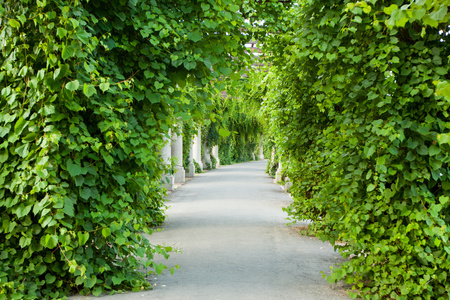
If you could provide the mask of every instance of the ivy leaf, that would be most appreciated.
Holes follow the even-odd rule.
[[[56,235],[52,235],[48,234],[46,235],[41,237],[40,244],[45,247],[51,249],[55,248],[57,246],[58,240],[58,236]]]
[[[19,28],[20,26],[20,25],[19,21],[18,21],[14,19],[9,19],[9,23],[11,27],[15,28]]]
[[[202,38],[202,36],[200,32],[198,31],[193,31],[189,33],[188,32],[187,37],[188,39],[193,41],[196,42],[200,41]]]
[[[89,233],[87,232],[82,233],[80,230],[77,234],[79,243],[80,246],[86,244],[86,243],[89,239]]]
[[[79,87],[79,81],[77,80],[73,80],[75,81],[71,81],[67,83],[66,82],[65,88],[72,92],[78,89]]]
[[[231,12],[235,13],[236,12],[239,10],[239,6],[234,4],[230,4],[230,8],[229,6]]]
[[[101,295],[102,291],[102,288],[101,287],[97,287],[95,288],[94,288],[92,292],[93,296],[97,297]]]
[[[90,36],[85,30],[79,29],[77,32],[77,36],[80,41],[84,44],[89,44],[89,40]]]
[[[398,6],[394,4],[390,5],[389,7],[385,7],[384,10],[385,13],[389,15],[393,13],[393,11],[398,9]]]
[[[19,245],[22,249],[23,248],[31,244],[32,239],[30,237],[26,236],[22,236],[19,241]]]
[[[118,236],[120,237],[116,237],[116,242],[118,245],[122,245],[125,244],[126,240],[123,236]]]
[[[442,134],[438,134],[437,136],[437,140],[439,143],[440,144],[446,144],[450,143],[450,134],[445,134],[446,133]]]
[[[65,199],[64,204],[63,212],[67,215],[73,217],[74,215],[74,208],[75,200],[70,197],[66,197],[65,196],[64,201]]]
[[[373,184],[369,184],[367,187],[367,192],[370,192],[374,190],[376,186]]]
[[[219,131],[219,135],[225,138],[229,136],[230,136],[231,132],[226,128],[221,128],[217,131]]]
[[[448,10],[447,6],[443,6],[437,11],[433,11],[435,12],[430,13],[430,18],[433,20],[440,22],[444,20],[446,15],[447,15]]]
[[[120,185],[124,185],[126,181],[124,177],[120,175],[112,175],[112,176],[119,184]]]
[[[61,40],[63,38],[67,35],[68,31],[65,29],[60,27],[58,28],[57,29],[57,34]]]
[[[17,121],[14,127],[14,132],[18,134],[22,131],[26,124],[25,119],[22,117],[20,117]]]
[[[71,45],[64,47],[62,51],[62,57],[65,61],[66,60],[74,56],[75,54],[75,50],[73,46]]]
[[[441,152],[441,149],[435,145],[431,145],[429,149],[429,155],[431,156],[435,156]]]
[[[106,227],[102,229],[102,233],[103,237],[107,238],[107,237],[111,235],[111,231],[110,228]]]
[[[75,177],[82,174],[86,174],[86,171],[83,171],[83,169],[79,164],[75,163],[70,159],[66,162],[66,164],[67,170],[72,177]]]
[[[228,76],[232,73],[232,69],[228,67],[220,67],[219,70],[224,76]]]
[[[92,192],[91,188],[86,187],[81,190],[80,195],[83,199],[87,200],[92,196]]]
[[[161,275],[162,271],[167,268],[164,264],[160,263],[161,264],[154,264],[155,272],[159,275]]]
[[[184,66],[187,70],[191,70],[196,68],[197,64],[196,62],[192,60],[193,61],[187,61],[189,60],[185,61],[183,65],[184,65]]]
[[[208,58],[204,58],[203,61],[203,62],[208,69],[210,69],[212,67],[212,63],[211,62]]]
[[[27,143],[16,148],[15,151],[20,157],[25,158],[28,156],[29,152],[29,144]]]
[[[22,24],[23,25],[26,23],[27,19],[25,15],[22,15],[18,16],[18,18]]]
[[[85,83],[83,87],[83,92],[87,97],[91,97],[93,95],[97,93],[96,89],[94,85],[90,84],[89,85]]]
[[[365,148],[364,149],[365,156],[368,158],[372,156],[376,149],[375,146],[372,146],[368,148],[367,147]]]
[[[110,88],[110,84],[108,83],[101,83],[99,86],[99,88],[103,91],[101,92],[105,92]]]
[[[439,95],[444,96],[448,102],[449,100],[450,102],[450,83],[449,83],[446,81],[442,82],[434,82],[436,85],[436,94]]]
[[[203,11],[209,11],[210,9],[210,5],[206,3],[201,3],[201,7]]]
[[[112,166],[114,162],[114,161],[111,155],[106,151],[102,149],[101,148],[100,152],[106,163],[110,166]]]
[[[9,153],[7,149],[0,149],[0,163],[3,163],[7,161],[9,156]]]
[[[55,282],[56,278],[56,276],[55,276],[50,273],[46,273],[45,278],[46,284],[51,284]]]
[[[29,205],[27,206],[22,203],[15,209],[15,213],[19,219],[25,216],[30,212],[33,205]]]

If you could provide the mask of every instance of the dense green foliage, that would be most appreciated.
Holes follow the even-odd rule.
[[[263,128],[263,124],[259,110],[259,106],[252,105],[250,87],[247,85],[248,81],[245,77],[226,86],[226,94],[216,96],[215,100],[215,112],[219,119],[220,128],[214,130],[221,134],[215,134],[216,143],[219,145],[219,158],[221,164],[229,164],[254,160],[258,154]],[[215,123],[211,125],[217,126]]]
[[[98,294],[109,290],[150,288],[144,273],[136,272],[139,267],[158,273],[166,266],[154,264],[153,257],[156,253],[168,257],[169,248],[151,245],[141,232],[152,233],[146,227],[162,221],[163,195],[159,179],[164,170],[158,152],[163,144],[163,137],[179,118],[187,120],[197,104],[181,100],[179,88],[185,85],[186,80],[199,87],[208,86],[213,78],[232,75],[244,61],[239,59],[232,61],[231,57],[244,57],[243,45],[249,37],[240,30],[246,25],[238,11],[241,1],[165,1],[147,0],[48,1],[17,0],[0,3],[0,89],[1,93],[0,108],[0,299],[57,298],[75,291]]]
[[[314,220],[312,227],[319,237],[332,243],[347,260],[340,266],[333,268],[327,279],[330,283],[342,280],[352,285],[356,294],[367,299],[448,299],[450,292],[449,278],[450,262],[449,224],[450,220],[450,175],[449,171],[450,151],[449,93],[447,85],[450,49],[448,45],[449,1],[420,0],[411,2],[395,1],[310,1],[301,1],[285,15],[286,28],[277,35],[273,35],[266,51],[273,54],[273,65],[266,79],[264,110],[270,117],[273,134],[278,150],[285,159],[289,157],[288,176],[295,183],[291,189],[294,201],[289,210],[293,218]]]

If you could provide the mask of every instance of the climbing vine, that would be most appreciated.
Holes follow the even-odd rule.
[[[254,105],[251,98],[250,87],[246,78],[242,78],[237,81],[236,80],[232,83],[224,81],[226,93],[215,96],[215,112],[219,120],[218,125],[211,124],[218,127],[215,131],[216,142],[219,146],[219,156],[221,164],[228,164],[253,160],[257,157],[263,129],[263,123],[259,111],[259,105]]]
[[[103,292],[120,289],[138,290],[151,287],[145,275],[154,272],[159,273],[166,267],[153,261],[155,255],[168,256],[171,248],[151,244],[143,233],[151,234],[149,226],[163,222],[163,196],[160,179],[164,169],[159,152],[164,142],[163,137],[179,119],[189,120],[189,115],[196,112],[193,104],[183,101],[181,89],[188,82],[199,87],[207,86],[215,78],[231,75],[245,63],[243,43],[250,38],[242,29],[247,26],[240,11],[253,12],[252,3],[239,1],[207,1],[105,0],[91,1],[67,0],[25,1],[0,3],[0,138],[0,299],[55,299],[74,292],[98,295]],[[243,57],[235,61],[230,57]],[[147,272],[138,272],[139,267]]]
[[[449,1],[423,1],[336,1],[300,1],[285,13],[286,28],[282,28],[277,35],[272,35],[265,51],[272,54],[272,67],[266,75],[267,88],[265,92],[264,109],[270,120],[275,143],[282,156],[290,158],[289,177],[294,184],[291,190],[295,200],[288,210],[292,218],[313,220],[311,227],[321,239],[330,241],[347,260],[342,264],[333,268],[327,280],[332,283],[342,280],[353,286],[350,295],[370,299],[447,299],[450,294],[448,279],[450,268],[449,222],[450,194],[449,159],[450,155],[449,122],[448,61]]]

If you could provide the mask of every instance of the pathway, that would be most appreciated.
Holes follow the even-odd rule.
[[[298,234],[294,227],[286,226],[286,215],[281,209],[290,203],[290,198],[264,172],[267,161],[259,161],[226,166],[198,175],[170,195],[168,215],[163,231],[153,234],[150,238],[153,243],[164,243],[178,248],[183,252],[174,254],[165,263],[170,267],[176,264],[181,267],[172,275],[168,272],[160,276],[151,276],[155,290],[102,297],[102,299],[248,299],[309,299],[314,300],[349,299],[343,287],[331,287],[322,276],[321,271],[329,272],[329,266],[341,260],[338,253],[334,252],[331,246],[313,237],[308,237]],[[71,299],[87,299],[87,297],[71,297]]]

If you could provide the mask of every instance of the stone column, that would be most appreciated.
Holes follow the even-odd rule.
[[[195,166],[193,162],[194,161],[195,149],[194,142],[193,140],[190,146],[189,163],[189,168],[187,171],[186,176],[189,177],[194,177],[195,175]]]
[[[194,152],[193,156],[193,160],[195,160],[199,165],[202,170],[203,170],[202,158],[201,151],[201,130],[199,127],[197,135],[194,137],[193,146],[193,152]]]
[[[218,145],[214,145],[216,146],[213,146],[212,150],[212,154],[215,158],[217,162],[215,167],[218,168],[220,165],[219,152],[218,154],[219,149]]]
[[[291,186],[292,188],[293,183],[291,182],[289,177],[286,177],[285,182],[284,189],[286,192],[290,192]]]
[[[172,146],[171,144],[172,157],[174,157],[176,162],[176,166],[175,170],[174,179],[175,183],[184,183],[185,181],[185,171],[183,165],[183,145],[182,134],[178,135],[177,133],[173,133],[172,138]]]
[[[263,160],[264,158],[263,144],[264,138],[265,137],[261,136],[261,139],[259,148],[258,159]]]
[[[275,148],[272,148],[271,155],[271,160],[270,160],[272,164],[274,163],[276,152],[275,153]]]
[[[282,164],[280,160],[275,176],[275,182],[279,182],[283,179],[281,178],[282,176]]]
[[[162,154],[163,161],[166,166],[170,166],[171,164],[172,151],[171,150],[171,140],[165,136],[164,136],[163,140],[164,139],[165,143],[161,151],[161,156]],[[165,187],[168,191],[173,191],[174,187],[174,176],[168,173],[164,173],[162,177],[163,182]],[[170,129],[168,133],[170,137]]]
[[[205,167],[209,165],[211,165],[210,150],[206,145],[206,141],[204,141],[203,144],[203,166]]]

